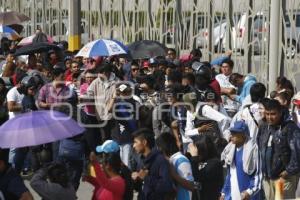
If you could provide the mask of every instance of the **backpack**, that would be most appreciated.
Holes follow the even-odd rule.
[[[203,132],[203,134],[207,135],[211,138],[215,145],[217,149],[218,155],[222,155],[221,154],[223,150],[226,146],[228,142],[223,138],[218,124],[217,121],[209,119],[203,116],[200,108],[198,112],[198,116],[200,116],[200,118],[195,117],[194,125],[196,128],[207,124],[213,124],[213,128],[207,131]]]

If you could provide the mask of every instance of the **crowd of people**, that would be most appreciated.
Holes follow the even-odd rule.
[[[234,63],[229,52],[211,61],[202,61],[201,49],[194,49],[184,58],[180,58],[175,49],[168,48],[165,56],[161,56],[132,60],[127,55],[88,58],[76,56],[75,52],[68,52],[68,42],[58,43],[60,50],[20,56],[14,56],[16,46],[11,42],[3,38],[1,42],[0,113],[0,125],[20,114],[40,110],[55,110],[66,114],[76,120],[86,130],[81,135],[42,145],[20,148],[0,149],[0,199],[12,200],[17,199],[28,200],[34,198],[24,184],[23,179],[29,179],[31,187],[44,199],[77,199],[76,192],[83,181],[94,186],[93,200],[128,200],[132,199],[147,200],[165,200],[169,199],[186,200],[192,199],[211,200],[289,199],[300,197],[300,193],[297,189],[299,180],[300,164],[300,97],[290,80],[282,76],[278,77],[276,90],[267,94],[266,86],[250,74],[245,75],[234,72]]]

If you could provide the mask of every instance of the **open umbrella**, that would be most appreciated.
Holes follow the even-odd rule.
[[[53,43],[53,41],[52,37],[45,35],[47,34],[42,33],[39,33],[32,35],[28,37],[23,38],[18,44],[18,46],[23,46],[28,45],[34,43],[38,43],[42,42],[47,43]]]
[[[0,128],[0,148],[16,148],[36,145],[43,144],[60,140],[66,138],[72,137],[79,134],[83,133],[85,129],[79,126],[77,122],[63,113],[55,111],[37,111],[21,114],[11,119],[3,124]]]
[[[114,40],[104,39],[100,39],[88,43],[78,52],[76,56],[88,57],[101,56],[111,56],[123,54],[127,54],[127,49],[125,45],[124,46],[121,42]]]
[[[20,24],[12,24],[10,25],[6,25],[16,31],[18,34],[21,34],[24,28],[24,26]]]
[[[133,59],[143,59],[155,57],[160,56],[166,56],[167,48],[162,44],[156,41],[148,40],[140,40],[142,41],[137,41],[129,45],[128,48],[130,54]]]
[[[0,24],[3,25],[19,24],[25,21],[27,21],[31,19],[27,16],[18,12],[14,11],[10,11],[8,12],[4,12],[0,13]]]
[[[10,40],[16,40],[20,38],[21,36],[13,29],[8,26],[6,26],[0,25],[0,32],[2,36],[2,37],[6,37]]]
[[[60,48],[58,46],[51,44],[40,42],[42,43],[36,43],[27,45],[20,48],[16,50],[15,55],[15,56],[24,55],[29,55],[35,53],[39,53],[46,52],[50,50],[60,50]]]

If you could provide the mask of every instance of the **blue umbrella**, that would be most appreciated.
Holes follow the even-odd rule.
[[[100,39],[88,43],[78,52],[76,56],[88,57],[101,56],[111,56],[123,54],[127,54],[127,47],[120,42],[115,40],[105,39]]]
[[[14,29],[13,29],[7,26],[0,25],[0,32],[2,36],[6,37],[11,40],[16,40],[21,37],[20,36]]]
[[[79,126],[77,122],[68,116],[60,112],[54,111],[48,111],[45,110],[41,111],[35,111],[21,114],[11,119],[3,124],[0,128],[0,148],[16,148],[29,146],[33,146],[52,142],[71,137],[83,133],[85,129]]]

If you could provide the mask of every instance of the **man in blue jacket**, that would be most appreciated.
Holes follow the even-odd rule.
[[[238,73],[232,73],[229,78],[229,82],[233,85],[238,88],[238,92],[237,95],[235,94],[230,95],[230,98],[242,104],[243,100],[250,94],[250,89],[253,84],[257,82],[256,78],[255,77],[251,75],[247,75],[245,76]]]
[[[163,200],[167,199],[172,195],[177,195],[174,191],[173,183],[169,171],[169,164],[161,152],[160,152],[153,146],[155,145],[154,134],[151,130],[147,129],[140,129],[133,133],[134,138],[134,142],[133,147],[137,153],[142,154],[143,162],[143,167],[137,172],[133,172],[132,175],[133,180],[138,181],[138,180],[143,181],[143,188],[141,194],[139,195],[139,199],[144,200]]]

